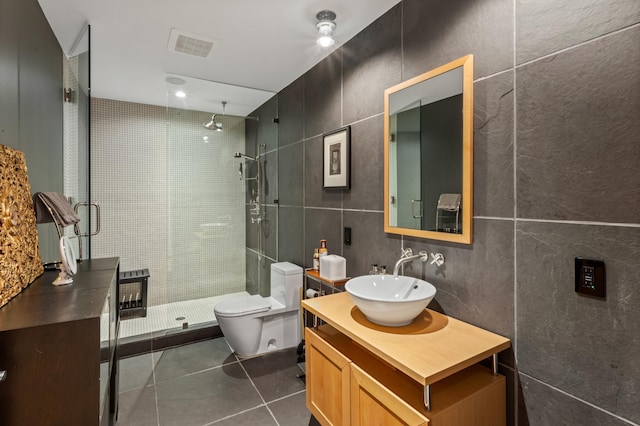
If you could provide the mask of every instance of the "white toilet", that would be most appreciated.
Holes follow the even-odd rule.
[[[267,298],[257,295],[235,297],[223,301],[215,305],[214,312],[219,325],[229,344],[239,357],[247,357],[275,350],[296,346],[301,342],[300,299],[300,290],[302,286],[303,274],[303,269],[299,266],[289,262],[279,262],[271,265],[271,296]]]

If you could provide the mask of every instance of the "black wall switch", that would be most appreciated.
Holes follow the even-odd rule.
[[[606,290],[605,265],[603,261],[578,258],[575,258],[575,291],[581,294],[606,299]]]
[[[344,244],[346,245],[350,245],[351,243],[351,228],[349,227],[345,227],[344,230]]]

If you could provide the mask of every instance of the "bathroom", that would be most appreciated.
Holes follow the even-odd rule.
[[[270,264],[284,259],[308,268],[319,239],[327,239],[330,252],[346,257],[348,276],[367,274],[372,263],[393,265],[402,247],[444,253],[447,267],[439,276],[429,267],[404,270],[433,283],[438,290],[436,302],[446,314],[510,338],[514,349],[501,359],[500,372],[508,377],[508,424],[526,425],[587,424],[640,425],[637,400],[640,372],[636,354],[640,349],[637,281],[640,277],[635,264],[640,255],[639,149],[640,52],[634,48],[640,41],[640,13],[637,2],[533,2],[499,0],[447,3],[403,0],[321,62],[297,78],[249,115],[261,117],[259,122],[248,121],[243,152],[253,156],[264,142],[265,182],[264,205],[270,228],[263,241],[249,237],[243,251],[247,281],[257,287],[267,282]],[[475,55],[474,244],[466,246],[383,233],[383,116],[382,93],[386,88],[468,53]],[[322,191],[321,134],[351,125],[352,144],[351,189],[343,191]],[[577,298],[574,291],[573,260],[576,256],[605,260],[609,287],[606,301]],[[49,132],[23,129],[23,137],[42,142]],[[30,168],[42,167],[35,148],[26,148]],[[106,100],[93,99],[92,120],[98,118]],[[232,164],[231,177],[240,185],[237,162],[230,154],[225,160]],[[246,236],[257,235],[258,225],[245,216]],[[352,228],[352,244],[343,245],[343,228]],[[30,98],[15,99],[14,105],[25,105]],[[139,136],[150,139],[154,136],[141,131]],[[162,212],[145,212],[159,219]]]

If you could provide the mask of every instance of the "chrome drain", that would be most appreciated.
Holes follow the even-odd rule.
[[[178,316],[175,320],[177,321],[181,321],[186,319],[185,317],[181,316],[179,318]]]

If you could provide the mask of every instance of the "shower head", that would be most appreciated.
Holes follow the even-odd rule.
[[[208,129],[217,131],[221,132],[223,130],[221,122],[216,122],[215,117],[216,119],[216,114],[215,114],[213,115],[212,115],[211,119],[208,123],[204,123],[203,126]]]
[[[214,130],[219,132],[223,132],[223,127],[222,122],[216,122],[216,116],[219,114],[213,114],[210,121],[208,123],[204,123],[203,126],[208,129],[210,130]],[[225,108],[227,103],[226,101],[222,101],[222,114],[224,117],[225,113]]]
[[[236,152],[235,154],[234,152],[234,157],[237,158],[243,158],[254,161],[257,161],[257,159],[253,157],[251,157],[242,153],[238,152]]]

